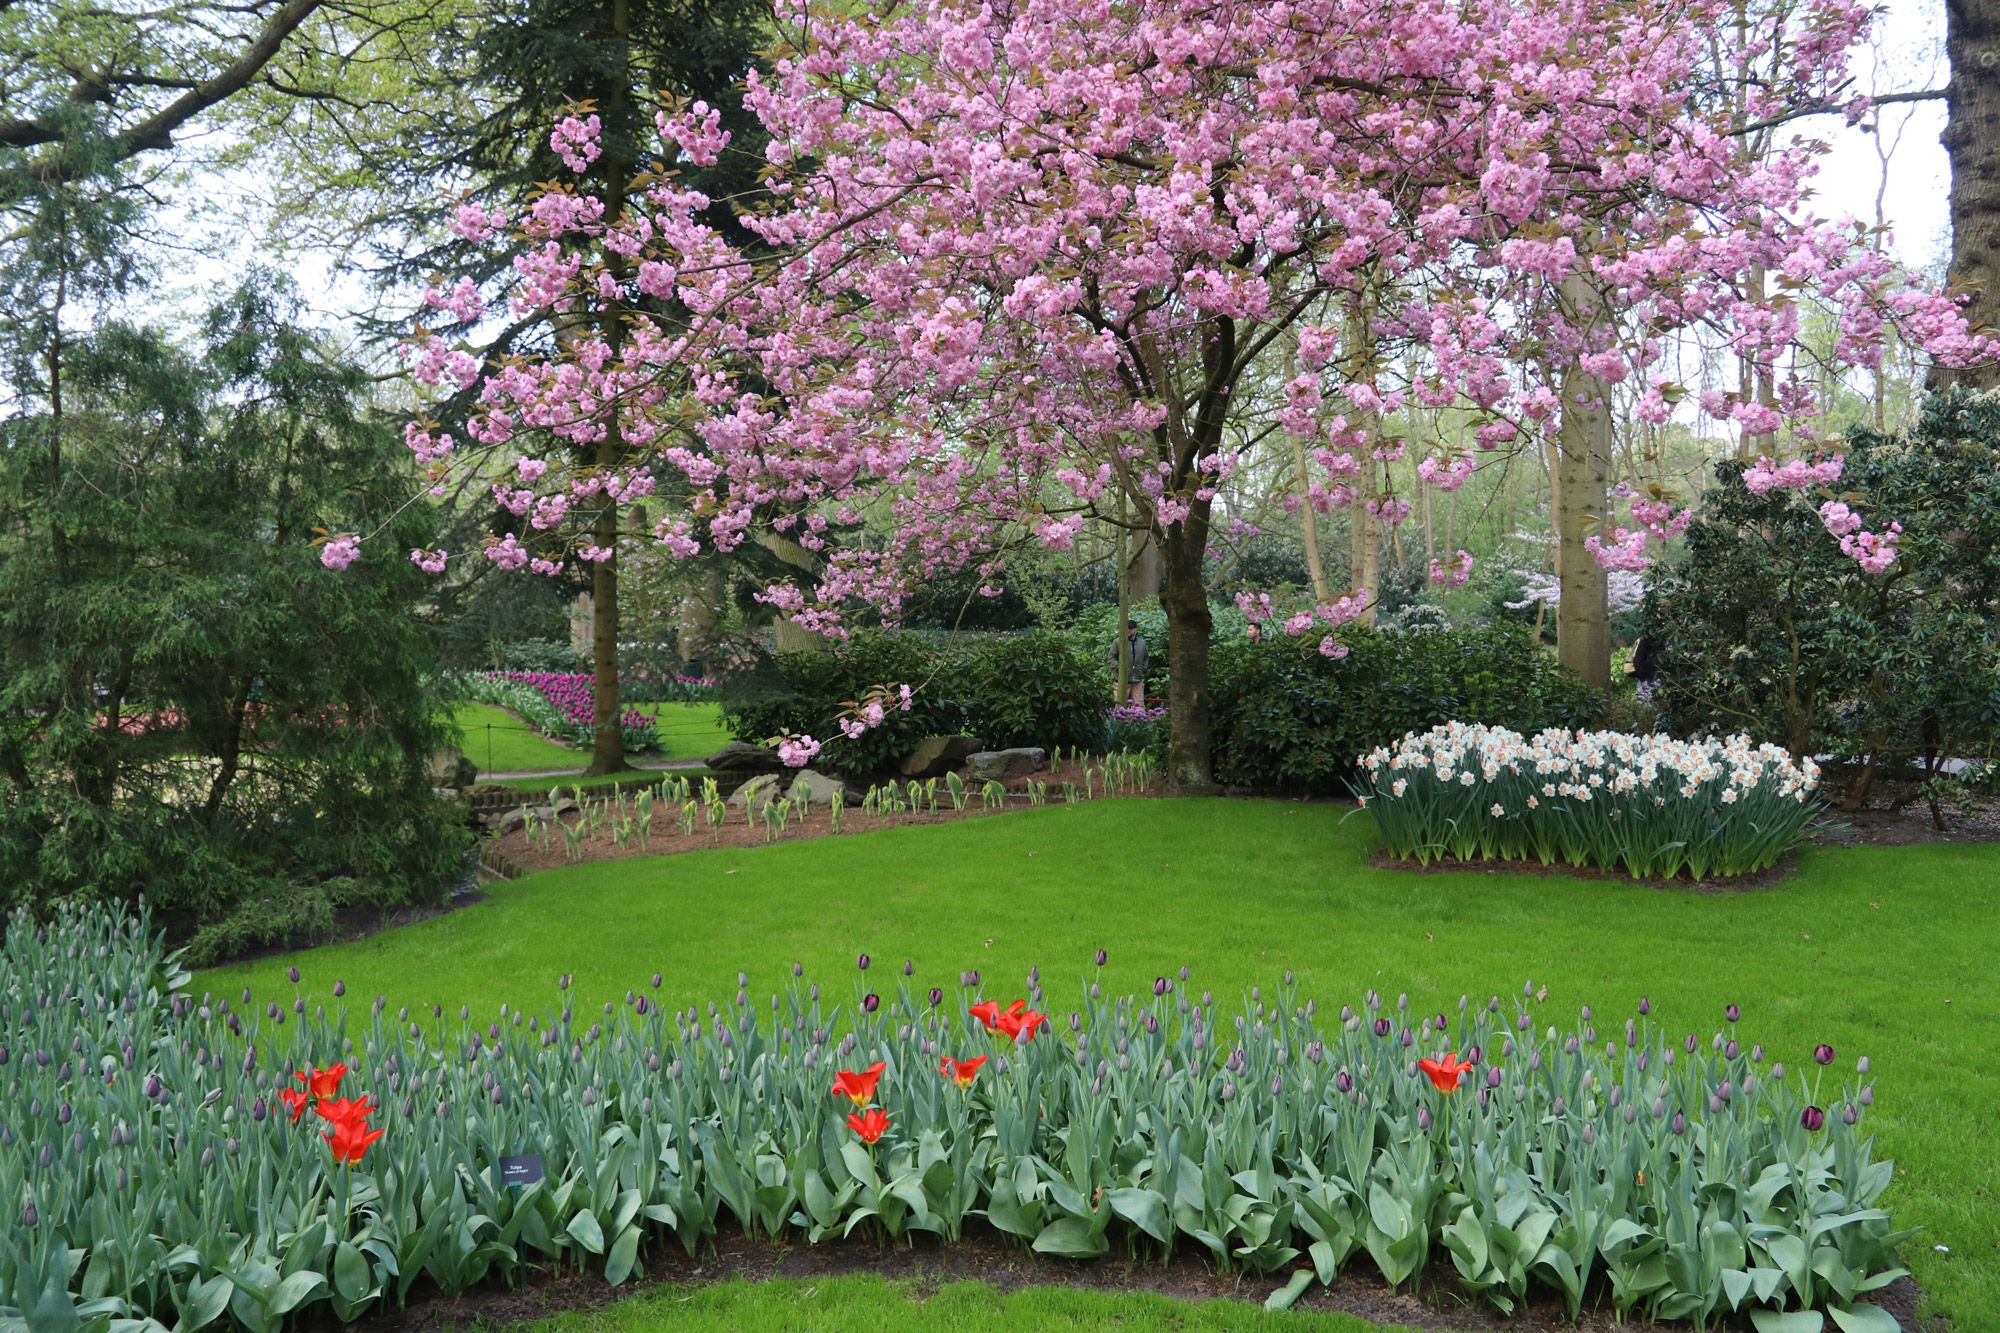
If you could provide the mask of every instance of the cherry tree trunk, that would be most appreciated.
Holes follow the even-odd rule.
[[[621,772],[627,768],[620,722],[618,643],[619,610],[617,556],[596,563],[593,572],[593,744],[589,775]],[[592,531],[594,544],[615,551],[617,543],[617,508],[606,498]]]
[[[1610,648],[1607,574],[1584,544],[1593,518],[1601,523],[1607,516],[1607,479],[1612,459],[1612,424],[1605,382],[1576,370],[1563,377],[1562,410],[1558,442],[1557,526],[1559,538],[1557,568],[1560,590],[1557,630],[1559,660],[1593,686],[1607,689],[1610,684]]]
[[[1168,624],[1169,696],[1169,737],[1166,784],[1169,795],[1213,795],[1219,790],[1212,776],[1211,748],[1210,639],[1213,626],[1202,571],[1209,526],[1209,502],[1201,500],[1184,520],[1167,528],[1161,545],[1164,582],[1161,598]]]
[[[2000,324],[2000,0],[1946,0],[1946,48],[1951,76],[1947,101],[1947,126],[1939,139],[1949,154],[1951,177],[1949,201],[1952,230],[1951,278],[1975,290],[1965,312],[1974,326]],[[1931,378],[1934,388],[1957,384],[1986,389],[2000,383],[2000,363],[1990,362],[1960,370],[1935,367]]]

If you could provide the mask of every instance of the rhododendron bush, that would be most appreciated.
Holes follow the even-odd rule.
[[[578,673],[545,672],[474,672],[462,678],[461,687],[467,698],[508,708],[546,736],[590,747],[594,733],[592,677]],[[651,714],[627,709],[618,720],[626,748],[636,750],[651,748],[658,744],[656,721]]]
[[[801,628],[840,635],[860,610],[894,616],[915,579],[970,567],[995,586],[1011,549],[1071,547],[1087,517],[1124,514],[1161,546],[1173,662],[1168,780],[1183,791],[1210,785],[1209,615],[1201,568],[1214,499],[1241,462],[1238,442],[1274,418],[1311,458],[1313,504],[1357,503],[1384,526],[1409,518],[1411,497],[1379,492],[1385,466],[1405,449],[1377,427],[1405,404],[1472,413],[1477,447],[1531,446],[1627,377],[1649,376],[1645,410],[1662,418],[1679,390],[1664,378],[1665,331],[1691,329],[1772,366],[1799,337],[1794,296],[1763,297],[1766,273],[1836,311],[1836,357],[1867,365],[1889,327],[1947,361],[1983,354],[1947,297],[1912,288],[1853,230],[1802,220],[1811,144],[1743,161],[1734,126],[1833,96],[1867,13],[1835,0],[1755,16],[1706,2],[1665,11],[1615,0],[1545,0],[1471,9],[1441,0],[1391,6],[1107,4],[924,2],[826,10],[783,4],[770,71],[751,74],[748,98],[769,134],[771,208],[746,218],[761,248],[741,253],[696,220],[708,200],[654,175],[646,205],[616,212],[558,182],[513,220],[475,207],[459,220],[467,237],[511,226],[535,244],[514,263],[511,313],[562,317],[576,333],[551,355],[484,369],[429,335],[418,338],[424,375],[476,387],[483,408],[458,441],[414,424],[410,444],[441,476],[463,466],[502,470],[494,495],[517,521],[488,548],[496,563],[554,568],[520,534],[555,527],[578,497],[644,498],[669,477],[688,500],[667,508],[656,537],[677,555],[761,540],[795,544],[810,570],[766,586],[767,603]],[[697,103],[660,114],[663,159],[710,163],[726,141],[714,112]],[[1758,433],[1802,424],[1817,398],[1789,382],[1767,402],[1706,401],[1705,409]],[[613,432],[643,464],[550,468],[542,456]],[[558,126],[564,153],[587,165],[595,130],[583,115]],[[1464,481],[1464,460],[1442,460],[1424,482],[1449,491]],[[1709,66],[1758,71],[1713,99]],[[469,311],[482,297],[463,281],[435,299]],[[1282,381],[1282,405],[1261,401],[1257,385]],[[1329,657],[1342,645],[1332,621],[1320,633]]]
[[[1992,754],[2000,680],[2000,403],[1988,395],[1956,390],[1929,399],[1916,426],[1904,436],[1853,428],[1836,451],[1786,462],[1722,463],[1687,532],[1686,552],[1654,571],[1646,605],[1647,629],[1661,649],[1659,701],[1676,729],[1737,729],[1801,755],[1835,755],[1847,762],[1846,801],[1851,807],[1866,799],[1878,770],[1899,778],[1913,764],[1934,775],[1944,760]]]
[[[481,1014],[398,1010],[297,984],[281,1000],[199,995],[139,919],[61,914],[43,930],[17,915],[0,963],[0,1039],[9,1087],[0,1151],[0,1316],[74,1328],[95,1319],[274,1333],[286,1317],[354,1321],[434,1290],[448,1296],[567,1264],[624,1283],[657,1246],[695,1251],[730,1237],[956,1241],[972,1226],[1057,1257],[1191,1250],[1223,1268],[1289,1276],[1273,1304],[1369,1263],[1398,1286],[1447,1258],[1465,1295],[1509,1312],[1534,1295],[1710,1325],[1732,1312],[1838,1308],[1842,1330],[1892,1330],[1861,1297],[1901,1276],[1887,1197],[1894,1165],[1873,1160],[1868,1059],[1757,1046],[1738,1012],[1597,1017],[1587,1005],[1558,1021],[1534,999],[1460,999],[1454,1013],[1420,1014],[1371,990],[1335,1011],[1283,980],[1225,1007],[1182,968],[1138,996],[1111,996],[1090,974],[1045,993],[1038,969],[1017,986],[970,973],[878,983],[865,967],[827,993],[800,974],[750,976],[709,1007],[668,1008],[642,980],[617,1012],[577,1012],[564,980],[548,1004]],[[542,1158],[543,1180],[510,1187],[498,1159],[527,1150]]]
[[[1821,809],[1813,796],[1820,772],[1810,759],[1796,765],[1784,749],[1738,737],[1681,742],[1664,736],[1550,729],[1528,738],[1505,728],[1451,723],[1361,756],[1363,802],[1391,854],[1419,861],[1522,860],[1624,870],[1635,878],[1748,874],[1767,868],[1794,845]]]

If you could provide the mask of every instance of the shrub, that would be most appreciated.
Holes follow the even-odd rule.
[[[29,401],[0,423],[0,905],[145,894],[206,961],[245,945],[301,940],[331,925],[335,909],[365,901],[440,902],[462,878],[472,838],[461,809],[434,796],[427,766],[455,738],[436,691],[437,650],[415,609],[431,597],[432,581],[402,553],[438,544],[437,511],[409,503],[409,451],[365,409],[370,376],[301,324],[294,295],[256,277],[178,337],[104,318],[65,347],[66,425],[36,416]],[[369,556],[338,574],[316,560],[312,524],[375,534]],[[65,447],[51,455],[44,446],[60,428]]]
[[[1598,718],[1603,697],[1558,665],[1521,626],[1498,625],[1385,636],[1353,625],[1341,630],[1350,652],[1338,660],[1321,655],[1317,639],[1274,636],[1260,644],[1218,644],[1213,660],[1212,729],[1217,779],[1227,783],[1323,794],[1346,793],[1356,776],[1354,756],[1448,721],[1460,720],[1532,731],[1548,726],[1583,727]]]
[[[1852,762],[1861,776],[1849,789],[1850,807],[1864,800],[1874,771],[1917,764],[1934,774],[1945,758],[1991,756],[2000,725],[2000,396],[1956,390],[1929,398],[1916,428],[1905,438],[1857,427],[1848,434],[1839,492],[1825,486],[1796,499],[1785,486],[1757,495],[1744,485],[1742,462],[1724,462],[1687,531],[1685,554],[1654,574],[1645,603],[1648,632],[1661,647],[1660,684],[1664,712],[1677,734],[1728,730],[1784,745],[1797,756],[1833,755]],[[1881,574],[1866,573],[1828,529],[1816,508],[1838,501],[1878,531],[1902,524],[1894,562]]]
[[[1445,858],[1530,859],[1628,871],[1633,877],[1735,875],[1764,870],[1795,845],[1820,808],[1813,796],[1819,769],[1809,760],[1800,768],[1779,746],[1753,746],[1745,736],[1693,742],[1607,732],[1545,731],[1528,740],[1508,729],[1453,723],[1360,757],[1367,790],[1364,800],[1391,854],[1427,863]]]
[[[71,914],[38,931],[23,915],[8,930],[0,998],[20,1018],[0,1182],[11,1216],[0,1247],[0,1314],[50,1328],[143,1318],[192,1332],[220,1320],[268,1333],[288,1315],[350,1321],[404,1300],[423,1278],[449,1296],[541,1266],[577,1265],[623,1283],[646,1247],[672,1238],[691,1253],[731,1226],[755,1236],[957,1238],[976,1216],[1024,1247],[1071,1258],[1199,1245],[1219,1265],[1271,1274],[1310,1257],[1278,1299],[1292,1298],[1364,1253],[1396,1285],[1448,1253],[1466,1293],[1510,1312],[1538,1288],[1560,1296],[1574,1319],[1587,1294],[1624,1314],[1713,1322],[1729,1311],[1840,1307],[1902,1274],[1883,1197],[1895,1174],[1859,1127],[1874,1095],[1855,1078],[1826,1078],[1830,1046],[1793,1078],[1729,1034],[1679,1040],[1649,1019],[1601,1042],[1588,1008],[1560,1030],[1524,1000],[1420,1019],[1366,999],[1325,1019],[1286,982],[1237,1015],[1162,978],[1147,997],[1080,996],[1068,1031],[1029,1009],[983,1000],[975,973],[961,987],[837,1001],[795,977],[767,1002],[741,989],[715,1012],[663,1012],[644,990],[616,1014],[578,1021],[561,993],[543,1014],[469,1018],[292,1003],[194,999],[141,920]],[[501,1154],[537,1154],[546,1178],[516,1189],[500,1180]],[[323,1129],[344,1122],[357,1161],[335,1166]],[[1842,1329],[1888,1328],[1860,1306]]]
[[[1106,754],[1125,752],[1149,754],[1156,762],[1164,762],[1168,735],[1167,721],[1168,713],[1165,707],[1146,707],[1127,704],[1105,710],[1105,734],[1103,749]]]
[[[935,640],[895,633],[864,633],[823,653],[779,653],[756,672],[724,687],[724,712],[736,737],[760,743],[785,732],[816,737],[823,746],[816,763],[847,773],[869,773],[889,767],[931,735],[974,734],[994,749],[1022,746],[1097,748],[1103,740],[1102,706],[1110,691],[1101,669],[1080,655],[1065,636],[1037,632],[996,638]],[[838,719],[871,688],[906,686],[911,690],[907,708],[889,708],[881,724],[851,738],[842,733]]]

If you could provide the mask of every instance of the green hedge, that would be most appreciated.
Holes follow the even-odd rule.
[[[756,978],[704,1011],[664,1012],[642,980],[623,1009],[576,1013],[560,992],[539,1012],[411,1012],[315,989],[277,997],[193,996],[144,923],[101,912],[12,921],[0,959],[0,1017],[12,1054],[0,1162],[0,1321],[17,1329],[277,1333],[380,1316],[431,1290],[448,1297],[571,1267],[624,1283],[656,1248],[698,1253],[736,1234],[815,1243],[856,1233],[883,1247],[924,1233],[947,1245],[981,1222],[1024,1250],[1077,1259],[1195,1252],[1224,1270],[1291,1275],[1274,1304],[1368,1263],[1399,1285],[1430,1269],[1503,1314],[1541,1294],[1633,1318],[1719,1322],[1755,1310],[1760,1329],[1818,1327],[1777,1310],[1835,1309],[1846,1333],[1888,1333],[1894,1319],[1854,1299],[1897,1278],[1891,1162],[1873,1160],[1865,1060],[1833,1070],[1834,1049],[1766,1052],[1737,1029],[1683,1041],[1655,1020],[1560,1019],[1525,998],[1426,1016],[1371,991],[1352,1008],[1308,1001],[1290,979],[1227,1006],[1163,975],[1148,995],[1116,997],[1080,980],[1070,998],[981,988],[975,972],[948,989],[897,976],[820,988],[802,977]],[[313,1107],[296,1124],[277,1092],[303,1090],[295,1072],[337,1067],[338,1097],[372,1102],[366,1118],[382,1136],[336,1166]],[[546,1177],[511,1188],[499,1158],[536,1154]],[[862,1074],[870,1120],[835,1090],[838,1073]]]
[[[787,731],[817,738],[824,746],[814,766],[845,773],[868,773],[888,768],[929,735],[978,735],[990,749],[1026,746],[1099,748],[1105,735],[1102,711],[1110,690],[1102,669],[1064,636],[1038,632],[987,639],[936,640],[895,633],[867,633],[823,653],[778,653],[749,679],[733,682],[723,691],[723,710],[734,736],[758,744]],[[882,724],[851,740],[841,733],[838,718],[874,687],[910,686],[912,707],[891,710]]]
[[[1213,751],[1217,779],[1228,784],[1323,794],[1348,793],[1358,755],[1450,721],[1496,725],[1531,734],[1548,726],[1592,726],[1602,714],[1602,696],[1564,669],[1519,626],[1498,626],[1387,635],[1352,626],[1341,633],[1351,652],[1337,661],[1319,654],[1317,637],[1275,637],[1261,644],[1217,644],[1211,656]]]

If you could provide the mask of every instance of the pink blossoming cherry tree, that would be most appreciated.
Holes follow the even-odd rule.
[[[811,554],[814,567],[762,594],[796,625],[837,635],[864,609],[893,621],[914,579],[972,566],[997,586],[1011,550],[1069,545],[1087,520],[1134,515],[1163,550],[1171,675],[1169,785],[1179,793],[1209,790],[1208,602],[1201,571],[1215,501],[1259,415],[1300,439],[1322,475],[1314,503],[1355,505],[1383,524],[1408,516],[1409,499],[1375,492],[1376,461],[1403,448],[1382,427],[1406,402],[1473,412],[1482,449],[1553,435],[1591,455],[1592,431],[1608,440],[1607,386],[1648,375],[1644,412],[1668,411],[1662,339],[1690,328],[1771,360],[1797,339],[1796,296],[1762,297],[1768,273],[1840,311],[1842,358],[1866,365],[1891,323],[1947,361],[1981,355],[1949,298],[1909,285],[1851,231],[1806,216],[1807,148],[1744,162],[1732,133],[1743,117],[1826,100],[1866,14],[1841,2],[1789,8],[1770,25],[1738,27],[1721,4],[1657,6],[1610,0],[1374,4],[884,0],[838,10],[785,3],[771,72],[750,76],[749,100],[769,131],[771,207],[746,220],[764,244],[737,252],[696,219],[705,202],[656,175],[643,206],[610,217],[586,194],[554,187],[516,225],[545,244],[524,260],[515,305],[562,312],[578,333],[542,358],[487,370],[471,444],[514,464],[502,503],[523,518],[557,511],[588,488],[686,494],[655,534],[675,554],[780,535]],[[658,118],[667,155],[708,162],[722,145],[714,117],[697,103]],[[538,458],[615,430],[645,467],[540,469]],[[1368,587],[1282,624],[1339,656],[1338,629],[1369,609]],[[1802,425],[1812,396],[1780,391],[1775,402],[1708,405],[1761,432]],[[1776,74],[1745,100],[1699,74],[1734,42]],[[1424,483],[1455,490],[1473,460],[1447,457],[1423,471]],[[574,118],[557,131],[587,166],[594,131]],[[1635,520],[1639,546],[1677,520],[1652,508]],[[1637,561],[1631,535],[1610,534],[1608,563]],[[1463,557],[1438,569],[1445,582],[1470,572]],[[527,559],[501,538],[494,559]]]

